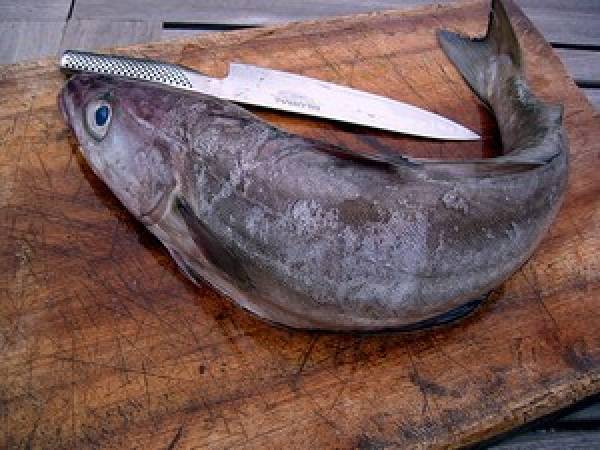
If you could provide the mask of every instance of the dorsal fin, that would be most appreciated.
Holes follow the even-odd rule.
[[[422,165],[422,168],[429,178],[444,180],[448,180],[472,178],[488,178],[498,176],[515,174],[529,171],[543,165],[542,163],[534,162],[517,162],[505,160],[498,160],[491,159],[487,160],[460,161],[429,161]]]
[[[429,178],[447,180],[465,178],[487,178],[495,176],[506,175],[528,171],[544,164],[536,161],[515,161],[505,158],[465,160],[448,160],[413,158],[387,150],[378,150],[377,153],[352,150],[336,146],[318,143],[316,149],[321,150],[343,159],[361,163],[381,165],[394,169],[407,168],[426,174]]]
[[[359,163],[379,165],[394,167],[409,167],[422,165],[420,162],[415,162],[410,158],[400,153],[382,149],[375,151],[362,151],[346,148],[316,140],[305,140],[312,144],[311,148],[317,151],[321,151],[335,156],[341,160],[347,160]]]

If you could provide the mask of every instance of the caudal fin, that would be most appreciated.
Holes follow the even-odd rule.
[[[471,38],[444,30],[438,31],[438,38],[441,45],[446,54],[481,100],[488,104],[493,93],[497,72],[501,70],[504,80],[522,72],[522,58],[519,44],[504,7],[500,1],[493,0],[489,18],[488,28],[485,37]]]
[[[550,147],[538,148],[541,141],[553,137],[554,133],[548,133],[549,129],[560,133],[562,121],[562,107],[558,105],[549,105],[537,99],[528,86],[523,71],[523,59],[520,46],[506,11],[500,0],[492,0],[492,4],[487,32],[484,37],[471,38],[447,31],[438,31],[438,39],[444,51],[479,98],[493,110],[501,133],[505,155],[511,153],[513,160],[518,154],[529,161],[542,161],[553,156]]]

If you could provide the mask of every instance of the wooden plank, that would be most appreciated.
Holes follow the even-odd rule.
[[[292,0],[274,3],[270,0],[211,0],[200,3],[193,0],[178,0],[170,2],[159,0],[131,0],[124,2],[109,2],[105,0],[77,0],[74,10],[74,17],[90,19],[147,20],[160,20],[168,22],[187,22],[221,24],[262,25],[337,15],[341,15],[395,8],[404,8],[432,3],[431,0],[408,0],[400,2],[391,0],[383,0],[364,2],[357,2],[353,0],[340,0],[333,2],[322,2],[315,0]],[[572,43],[600,43],[600,14],[598,14],[598,2],[583,0],[572,2],[558,0],[548,3],[537,0],[520,0],[525,12],[542,32],[549,41]],[[435,3],[446,3],[450,0],[441,0]]]
[[[543,34],[547,41],[555,43],[580,44],[597,45],[600,41],[600,14],[594,13],[582,13],[565,8],[565,10],[561,12],[555,10],[532,8],[525,8],[524,11],[537,27]]]
[[[575,450],[579,449],[586,450],[600,448],[600,432],[595,431],[551,432],[538,431],[527,433],[496,445],[489,447],[494,450],[566,450],[564,449]]]
[[[196,288],[181,275],[167,253],[125,210],[77,154],[77,145],[56,107],[56,94],[65,81],[52,61],[0,68],[0,182],[0,229],[6,238],[0,240],[0,399],[3,421],[0,447],[30,448],[220,448],[242,446],[261,448],[376,448],[455,447],[490,436],[556,410],[600,390],[600,318],[597,305],[600,287],[599,119],[566,74],[557,57],[512,5],[509,9],[522,42],[533,90],[545,100],[564,104],[573,173],[560,214],[532,258],[492,298],[482,310],[458,324],[420,333],[370,336],[309,333],[278,328],[258,320],[205,287]],[[485,28],[488,1],[403,13],[382,14],[199,37],[185,42],[162,42],[128,49],[125,53],[178,62],[215,75],[234,59],[350,84],[435,110],[487,136],[483,143],[438,143],[377,133],[272,112],[260,114],[276,125],[301,134],[352,148],[387,148],[421,156],[456,157],[495,151],[494,121],[441,52],[432,30],[441,27],[479,33]]]
[[[577,81],[598,82],[600,85],[600,51],[575,50],[558,48],[554,50],[559,56],[573,78]]]
[[[600,401],[578,411],[572,413],[568,415],[561,418],[558,422],[561,423],[588,422],[592,421],[600,423]]]
[[[83,20],[71,20],[68,24],[62,48],[72,47],[92,49],[146,42],[159,39],[168,39],[197,34],[201,31],[193,30],[160,30],[159,22],[137,21]],[[8,63],[55,54],[58,49],[63,26],[61,22],[42,22],[38,21],[23,23],[19,21],[2,21],[0,25],[4,36],[10,36],[10,39],[3,39],[0,45],[0,63]],[[598,79],[598,61],[600,57],[598,52],[557,49],[567,66],[572,68],[571,72],[575,78],[588,79]]]
[[[433,3],[431,0],[373,0],[366,2],[357,2],[353,0],[338,0],[331,2],[324,2],[317,0],[299,0],[276,2],[269,0],[207,0],[200,2],[193,0],[178,0],[166,2],[161,0],[132,0],[120,2],[111,2],[104,0],[77,0],[72,16],[79,18],[110,19],[110,18],[127,19],[160,20],[170,22],[188,22],[222,24],[262,25],[337,15],[342,15],[387,9],[411,7]],[[441,0],[441,4],[450,0]]]
[[[198,35],[215,32],[211,30],[191,29],[162,29],[160,36],[160,40],[169,40],[187,38]]]
[[[200,3],[189,0],[174,0],[166,4],[158,0],[132,0],[116,4],[106,0],[77,0],[73,16],[82,18],[157,19],[168,21],[175,21],[224,24],[229,23],[249,23],[259,25],[277,22],[382,10],[407,8],[434,3],[448,3],[452,0],[442,0],[434,2],[430,0],[374,0],[362,2],[351,0],[339,0],[331,2],[288,0],[275,3],[269,0],[231,0],[221,1],[213,0]],[[563,0],[544,1],[540,0],[518,0],[517,3],[528,13],[541,16],[552,14],[576,13],[596,15],[600,13],[599,3],[594,0],[578,0],[570,2]],[[565,21],[565,26],[569,27],[569,23]]]
[[[583,89],[583,91],[588,99],[595,108],[596,110],[600,111],[600,89]]]
[[[31,21],[42,20],[46,21],[55,20],[66,20],[71,4],[71,0],[0,0],[0,21],[22,20],[27,21]],[[4,40],[6,35],[2,35]]]
[[[143,21],[90,20],[84,19],[71,19],[67,24],[66,30],[61,45],[61,49],[95,50],[110,47],[122,46],[155,41],[161,39],[162,27],[161,22]]]
[[[600,14],[600,3],[596,0],[527,0],[517,0],[516,2],[522,9],[533,10],[545,10],[549,12],[553,11],[558,14],[566,12],[577,12],[591,14]]]
[[[5,64],[28,60],[36,59],[57,54],[65,25],[65,21],[0,21],[0,59],[0,64]]]

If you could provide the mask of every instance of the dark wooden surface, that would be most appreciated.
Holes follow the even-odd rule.
[[[6,238],[0,241],[0,412],[2,427],[0,446],[16,448],[146,447],[150,448],[231,447],[442,447],[478,442],[559,409],[600,390],[600,316],[597,309],[600,238],[600,144],[598,116],[564,70],[558,58],[524,16],[512,5],[509,10],[524,46],[529,78],[535,92],[547,100],[563,103],[572,152],[572,174],[565,203],[558,218],[532,259],[497,291],[485,307],[458,325],[421,333],[367,336],[303,333],[276,328],[255,319],[206,288],[195,288],[179,273],[162,247],[128,214],[78,156],[76,145],[60,118],[54,101],[63,79],[52,60],[0,68],[0,96],[5,102],[0,114],[0,226]],[[209,73],[221,73],[232,59],[306,74],[403,99],[451,117],[485,135],[484,144],[429,143],[273,113],[262,116],[293,131],[349,146],[381,145],[418,155],[452,157],[494,152],[496,143],[493,119],[477,101],[439,49],[432,30],[442,27],[481,34],[487,20],[487,3],[479,2],[453,7],[433,7],[409,13],[389,13],[199,37],[186,41],[131,47],[123,52],[182,63]]]

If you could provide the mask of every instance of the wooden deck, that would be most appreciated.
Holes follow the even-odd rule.
[[[5,64],[55,55],[65,48],[94,49],[175,38],[190,34],[226,30],[296,20],[393,8],[401,8],[432,3],[428,0],[341,0],[326,2],[318,0],[284,0],[277,2],[270,0],[124,0],[117,1],[101,0],[0,0],[0,63]],[[516,0],[551,43],[576,82],[596,108],[600,110],[600,0]],[[589,402],[544,421],[532,425],[528,429],[498,442],[481,444],[498,448],[600,448],[600,402]]]

